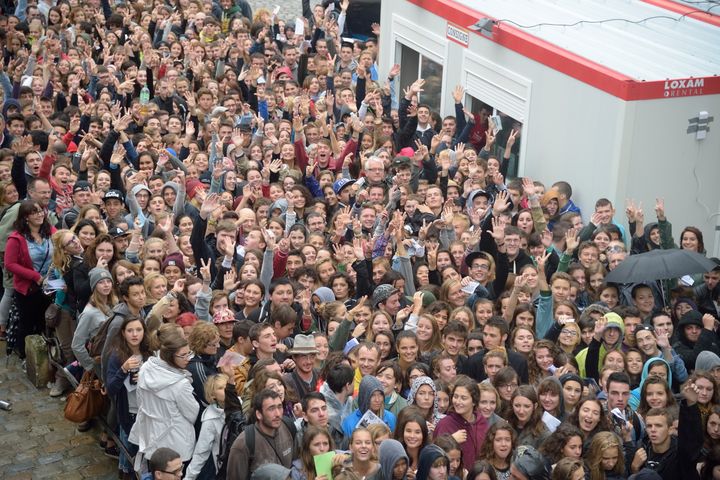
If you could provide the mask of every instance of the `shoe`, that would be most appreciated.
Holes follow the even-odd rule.
[[[56,381],[51,388],[49,393],[50,397],[55,398],[62,396],[65,391],[65,389],[61,383],[60,381]]]
[[[93,424],[91,419],[90,421],[82,422],[78,424],[77,428],[78,432],[86,432],[93,428]]]
[[[118,447],[114,445],[110,447],[106,447],[104,450],[104,454],[110,458],[119,459],[119,452]]]

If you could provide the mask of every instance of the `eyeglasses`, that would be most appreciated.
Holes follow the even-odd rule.
[[[36,209],[31,212],[30,211],[30,215],[35,215],[40,214],[44,215],[46,213],[41,209]]]
[[[509,384],[503,385],[499,385],[499,389],[509,390],[513,390],[519,387],[517,383],[511,383]]]
[[[575,330],[569,329],[562,329],[561,332],[561,334],[567,334],[573,336],[577,336],[577,332]]]
[[[172,472],[161,470],[159,471],[162,473],[175,476],[175,477],[180,478],[182,477],[182,468]]]
[[[489,271],[490,268],[489,265],[485,264],[475,264],[470,267],[470,268],[474,270],[478,270]]]
[[[77,236],[73,236],[70,240],[64,243],[63,246],[66,247],[70,245],[70,244],[79,243],[79,240]]]
[[[194,352],[190,351],[186,352],[188,353],[182,354],[175,354],[174,356],[178,358],[185,359],[190,359],[194,357]],[[169,472],[164,472],[167,473]]]

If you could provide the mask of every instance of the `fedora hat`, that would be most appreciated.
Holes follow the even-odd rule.
[[[297,334],[294,340],[293,347],[288,353],[291,355],[302,355],[317,354],[318,352],[315,341],[315,338],[311,335]]]

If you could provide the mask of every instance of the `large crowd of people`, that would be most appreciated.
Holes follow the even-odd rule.
[[[425,80],[396,66],[383,73],[376,63],[379,48],[392,48],[374,24],[360,41],[345,36],[349,1],[303,2],[303,20],[284,19],[282,10],[252,9],[246,0],[87,0],[1,0],[0,5],[0,103],[0,254],[4,288],[0,305],[0,335],[23,361],[28,336],[46,333],[55,341],[58,367],[49,395],[58,398],[72,390],[68,375],[92,373],[103,381],[107,407],[100,449],[118,459],[119,478],[353,480],[640,479],[720,479],[720,261],[708,272],[641,282],[606,282],[606,276],[631,256],[654,250],[682,249],[705,254],[702,232],[691,225],[674,234],[661,197],[650,212],[628,199],[623,218],[607,198],[596,199],[593,212],[581,212],[573,201],[573,187],[562,179],[507,178],[519,153],[521,128],[501,113],[491,117],[489,106],[467,109],[462,85],[451,91],[456,115],[443,117],[423,101]]]

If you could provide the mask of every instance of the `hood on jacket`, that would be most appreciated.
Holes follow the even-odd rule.
[[[135,185],[131,190],[131,194],[135,195],[141,191],[143,190],[147,191],[151,196],[152,194],[151,190],[145,185],[143,184],[137,184],[139,185]]]
[[[422,449],[419,455],[418,466],[416,474],[416,480],[426,480],[429,478],[430,470],[434,462],[439,458],[446,458],[446,469],[449,477],[449,472],[450,468],[448,455],[439,447],[433,444],[429,444]]]
[[[663,363],[665,366],[668,373],[667,376],[667,382],[669,387],[672,388],[672,371],[668,362],[664,358],[660,357],[654,357],[647,360],[644,364],[641,376],[641,381],[639,386],[640,390],[649,374],[649,370],[652,365],[658,363]]]
[[[328,303],[336,300],[334,293],[330,288],[326,287],[319,287],[312,293],[320,299],[322,303]]]
[[[659,226],[657,222],[646,224],[644,228],[643,238],[649,250],[659,249],[662,247],[656,243],[651,240],[651,232],[654,230],[659,229]]]
[[[696,371],[704,371],[710,373],[715,368],[720,367],[720,357],[712,351],[706,351],[701,352],[696,359],[695,368]]]
[[[409,459],[402,445],[399,441],[392,439],[387,439],[382,442],[379,449],[379,456],[380,470],[383,474],[383,478],[389,480],[393,479],[393,470],[397,463],[399,461],[404,459],[409,467]],[[406,475],[403,475],[402,479],[406,480]]]
[[[21,111],[21,107],[19,101],[13,98],[8,98],[10,99],[5,99],[2,110],[3,117],[7,120],[7,111],[8,111],[10,107],[14,107],[18,109],[18,111]]]
[[[143,374],[139,376],[138,387],[147,390],[158,392],[170,387],[185,378],[191,377],[189,372],[171,366],[163,360],[158,357],[153,356],[148,359],[141,368]]]
[[[433,392],[434,399],[433,412],[433,418],[438,419],[439,415],[439,411],[437,395],[437,389],[433,380],[429,377],[425,376],[421,376],[413,380],[408,398],[408,405],[412,405],[415,404],[415,399],[417,392],[421,386],[426,385],[430,386]]]
[[[284,198],[280,198],[274,202],[273,202],[268,212],[268,218],[272,218],[274,216],[283,217],[288,209],[288,201]],[[277,209],[280,209],[280,214],[275,216],[273,212]]]
[[[358,394],[358,407],[362,415],[369,409],[371,396],[375,391],[379,391],[383,396],[384,400],[384,390],[380,381],[375,376],[364,376],[360,383]]]
[[[678,335],[678,339],[684,343],[690,345],[694,345],[694,342],[690,342],[687,338],[685,334],[685,327],[689,325],[696,325],[703,329],[702,315],[696,308],[684,314],[680,319],[677,326]]]
[[[180,186],[176,182],[170,181],[167,182],[162,185],[161,193],[162,191],[163,193],[166,188],[170,188],[174,190],[175,194],[178,194]]]

